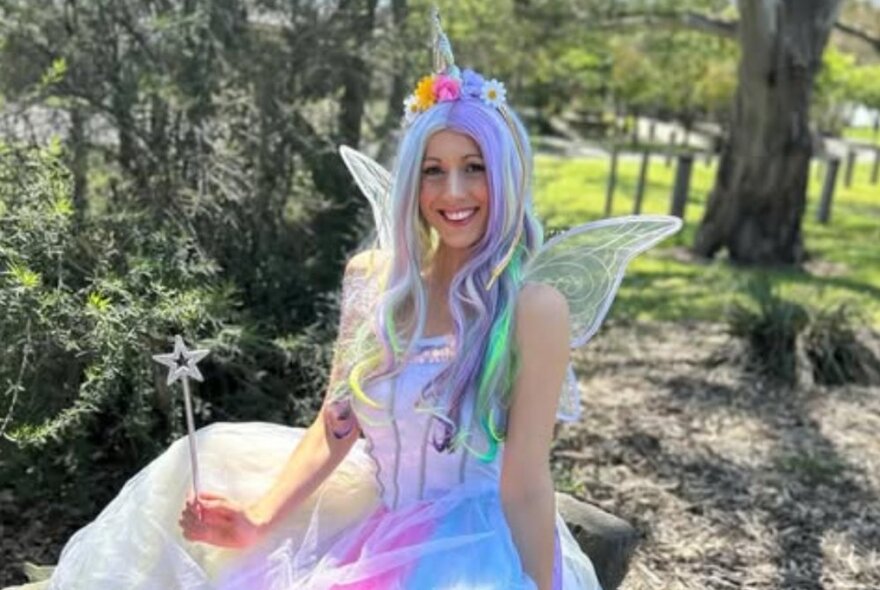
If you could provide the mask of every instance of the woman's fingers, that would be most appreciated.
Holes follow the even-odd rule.
[[[208,492],[203,492],[199,494],[199,498],[196,504],[205,507],[234,507],[235,503],[220,495]]]
[[[206,522],[197,520],[190,518],[183,518],[178,522],[183,530],[183,534],[186,539],[192,541],[203,541],[211,543],[215,543],[217,539],[221,539],[228,534],[229,524],[222,522]]]
[[[226,522],[206,522],[193,519],[181,519],[179,523],[181,527],[184,538],[190,541],[199,541],[217,545],[225,545],[224,539],[228,537],[232,536],[232,526]]]
[[[183,532],[183,536],[188,540],[199,540],[204,531],[204,525],[201,523],[190,518],[183,517],[179,522]]]
[[[192,535],[204,530],[205,524],[197,520],[190,518],[184,517],[179,520],[179,523],[184,532],[185,535],[188,534]]]
[[[188,507],[192,506],[217,505],[221,505],[230,503],[225,496],[211,492],[200,492],[197,499],[195,498],[191,490],[187,494],[185,501],[185,506]]]
[[[203,510],[227,513],[234,512],[237,508],[236,504],[225,499],[201,499],[198,504]]]
[[[242,511],[238,504],[220,495],[209,492],[199,493],[198,500],[193,500],[191,496],[187,501],[178,522],[183,532],[183,537],[189,541],[198,541],[221,546],[231,547],[241,545],[243,537],[239,529]]]
[[[190,526],[198,526],[196,525],[206,526],[223,527],[231,525],[235,521],[234,514],[226,510],[208,509],[203,509],[200,514],[190,510],[186,510],[182,513],[180,522]]]
[[[237,505],[225,499],[219,498],[215,498],[201,499],[197,502],[193,502],[187,501],[184,508],[183,512],[193,513],[197,516],[210,512],[214,512],[220,514],[226,514],[233,515],[237,510]]]

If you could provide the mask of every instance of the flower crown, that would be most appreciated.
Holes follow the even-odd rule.
[[[414,91],[404,100],[404,122],[408,125],[420,114],[438,103],[470,99],[480,100],[485,104],[492,107],[499,108],[506,103],[506,89],[502,82],[494,79],[486,80],[478,73],[470,69],[464,69],[459,75],[458,68],[454,68],[455,72],[450,72],[434,74],[423,77],[418,83]]]
[[[486,80],[478,73],[470,69],[459,70],[455,63],[450,44],[440,24],[439,13],[436,8],[432,12],[432,26],[434,49],[434,65],[435,73],[421,78],[414,90],[404,101],[404,124],[409,125],[420,114],[438,103],[460,100],[480,100],[485,104],[500,110],[506,103],[506,90],[504,85],[496,79]]]

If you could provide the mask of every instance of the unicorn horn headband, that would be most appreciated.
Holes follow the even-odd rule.
[[[434,74],[422,78],[418,83],[413,93],[408,96],[404,103],[404,124],[409,125],[423,112],[439,103],[461,100],[481,100],[484,104],[496,108],[510,129],[522,166],[522,173],[520,185],[523,193],[517,200],[517,229],[515,237],[501,261],[495,266],[485,287],[488,291],[508,265],[521,239],[524,223],[526,182],[528,161],[519,134],[506,102],[506,90],[503,84],[495,79],[487,80],[472,70],[467,69],[462,72],[456,65],[451,45],[441,26],[439,10],[434,6],[431,15]]]

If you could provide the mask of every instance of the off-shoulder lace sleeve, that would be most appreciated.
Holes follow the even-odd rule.
[[[350,403],[351,393],[347,384],[348,377],[357,357],[359,331],[363,328],[375,301],[375,289],[371,286],[376,282],[373,274],[366,269],[355,266],[347,268],[342,284],[339,327],[335,344],[327,392],[324,402],[324,415],[326,427],[338,438],[345,438],[354,428],[358,427],[357,420]]]

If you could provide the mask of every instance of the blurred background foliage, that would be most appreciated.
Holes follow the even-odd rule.
[[[181,403],[168,389],[149,355],[167,348],[174,332],[212,350],[197,397],[198,422],[257,419],[304,425],[313,417],[323,390],[336,325],[339,283],[346,256],[367,236],[371,219],[336,153],[340,144],[359,146],[387,164],[394,154],[404,96],[430,65],[427,1],[129,0],[60,1],[0,0],[0,102],[4,140],[0,156],[0,479],[30,488],[38,480],[86,500],[90,490],[73,484],[111,463],[120,482],[182,433]],[[438,2],[460,62],[505,82],[511,100],[536,137],[574,130],[598,142],[621,141],[621,121],[647,116],[689,129],[706,121],[726,132],[735,88],[739,47],[730,37],[711,36],[668,20],[644,21],[645,14],[695,12],[723,23],[737,17],[735,5],[725,0],[647,2],[522,0]],[[810,116],[820,132],[877,141],[877,131],[847,128],[854,105],[880,110],[880,52],[841,36],[825,52]],[[853,1],[843,11],[879,33],[877,10]],[[586,219],[572,214],[554,219],[558,228]]]

